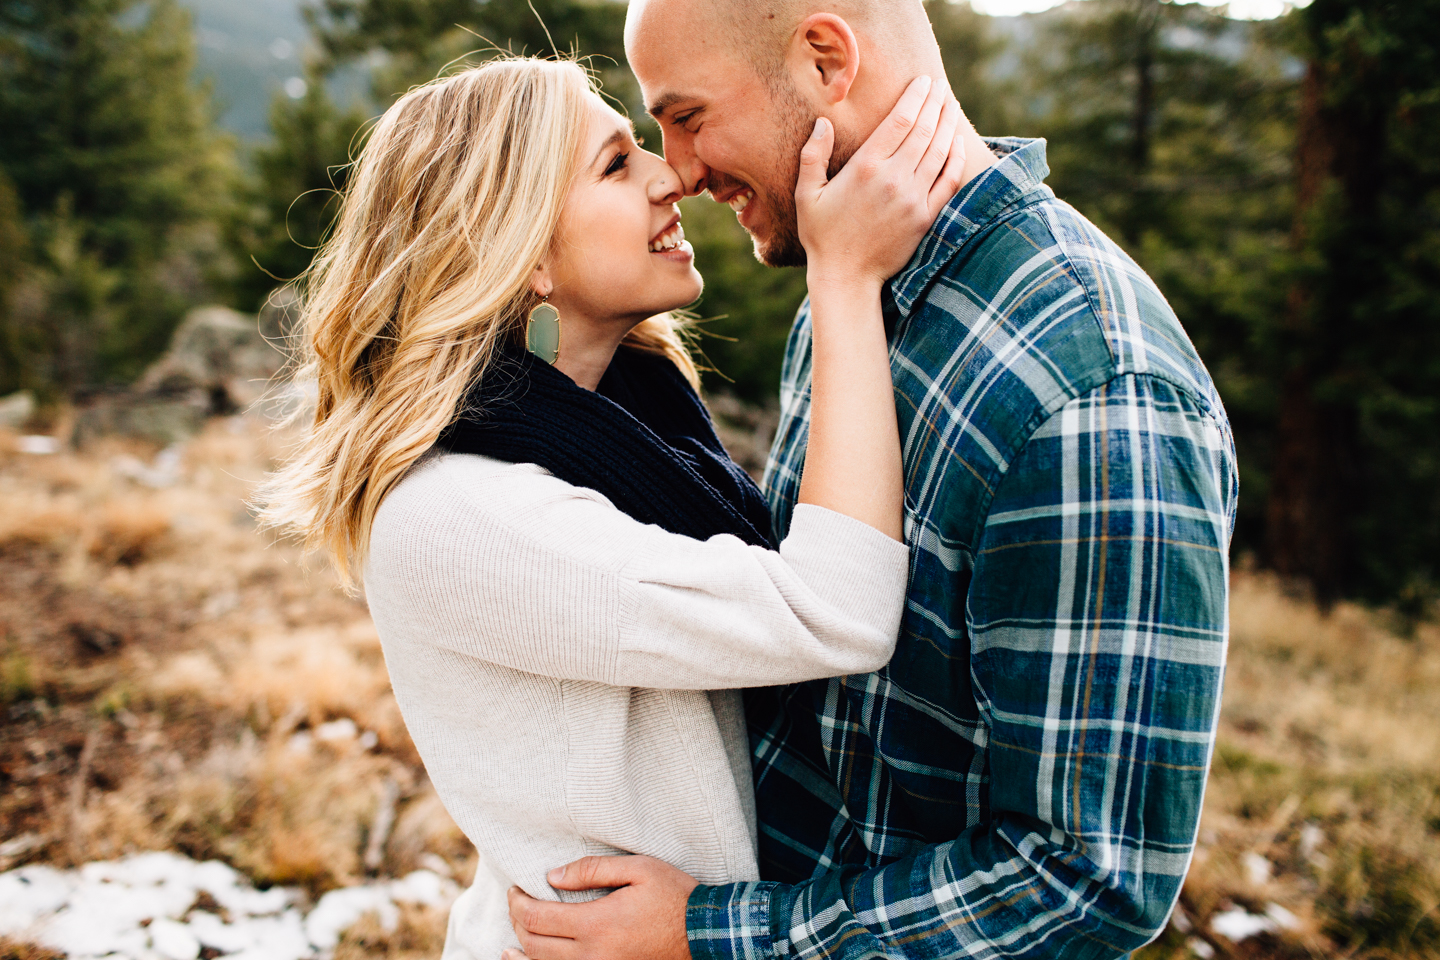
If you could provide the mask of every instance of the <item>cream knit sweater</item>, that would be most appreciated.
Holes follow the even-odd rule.
[[[544,873],[585,855],[633,852],[661,858],[707,884],[756,878],[755,829],[747,742],[737,689],[878,670],[892,654],[902,610],[908,558],[906,547],[851,517],[801,504],[779,552],[752,547],[729,535],[701,542],[634,521],[597,492],[565,483],[537,467],[463,454],[424,458],[382,503],[373,528],[364,582],[398,703],[443,803],[482,855],[481,873],[452,910],[445,959],[497,960],[500,949],[515,945],[502,893],[513,882],[537,898],[586,899],[549,888]]]

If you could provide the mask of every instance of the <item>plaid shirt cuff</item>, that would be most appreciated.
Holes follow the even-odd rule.
[[[686,925],[692,960],[758,960],[777,956],[772,929],[772,904],[772,900],[784,900],[782,884],[747,882],[715,886],[699,885],[694,889],[687,904]]]

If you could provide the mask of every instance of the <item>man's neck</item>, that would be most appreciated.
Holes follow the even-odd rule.
[[[999,161],[970,122],[968,116],[962,116],[961,122],[962,142],[966,152],[965,164],[960,185],[962,189]],[[894,105],[893,99],[889,92],[897,83],[902,90],[911,78],[903,74],[904,83],[899,83],[900,77],[891,77],[889,81],[881,81],[884,92],[873,94],[874,99],[863,110],[867,112],[873,111],[874,115],[866,118],[860,130],[869,130],[854,140],[852,150],[859,147],[889,114]],[[945,84],[949,88],[948,78],[944,74],[943,67],[937,65],[921,72],[930,74],[937,83]]]
[[[962,141],[966,151],[965,165],[961,180],[962,189],[986,171],[998,163],[998,159],[983,139],[967,121]]]

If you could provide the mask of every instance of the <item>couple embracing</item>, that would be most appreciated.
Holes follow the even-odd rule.
[[[781,957],[1122,957],[1163,929],[1191,859],[1215,733],[1227,637],[1227,553],[1238,488],[1232,437],[1215,387],[1164,297],[1128,256],[1047,188],[1043,140],[981,140],[960,111],[920,0],[630,0],[626,52],[663,137],[664,159],[646,151],[573,63],[514,58],[469,69],[409,92],[379,120],[354,170],[339,219],[308,280],[303,335],[319,402],[307,441],[266,488],[270,521],[295,526],[365,587],[405,721],[447,808],[482,854],[478,878],[451,911],[447,959],[664,960]],[[734,208],[767,265],[805,265],[809,291],[789,338],[781,388],[781,420],[761,492],[724,452],[696,390],[696,370],[674,312],[702,291],[675,202],[703,191]]]

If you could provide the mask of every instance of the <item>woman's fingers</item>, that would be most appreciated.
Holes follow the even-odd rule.
[[[894,158],[905,172],[915,171],[935,139],[944,106],[952,97],[945,84],[932,84],[925,100],[905,139],[896,150]]]
[[[927,75],[922,75],[912,80],[890,113],[856,153],[854,159],[866,155],[868,159],[883,160],[892,157],[909,136],[934,86],[933,80]]]
[[[941,172],[956,140],[961,114],[958,102],[952,97],[947,96],[944,103],[934,135],[916,169],[916,176],[928,192]]]
[[[963,135],[963,127],[954,134],[949,154],[941,171],[928,195],[928,210],[932,221],[949,202],[960,188],[967,156],[966,144]]]
[[[811,136],[802,149],[800,157],[800,165],[796,188],[797,201],[801,203],[814,198],[828,182],[828,166],[833,148],[834,133],[832,124],[825,118],[818,118]]]

